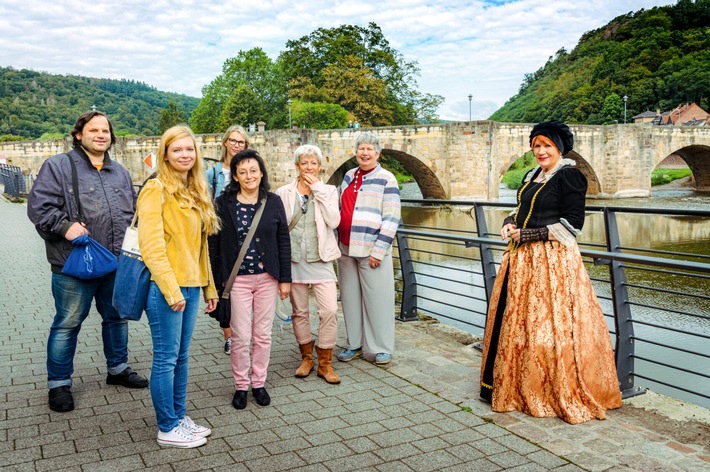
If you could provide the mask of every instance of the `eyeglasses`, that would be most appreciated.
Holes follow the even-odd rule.
[[[247,143],[245,142],[247,141],[232,139],[234,138],[228,138],[227,141],[230,145],[234,146],[245,147]]]
[[[301,209],[303,214],[307,213],[308,207],[308,196],[302,195],[301,198]]]

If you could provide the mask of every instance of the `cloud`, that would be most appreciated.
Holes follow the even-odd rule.
[[[275,0],[248,3],[199,0],[111,1],[4,0],[0,5],[0,66],[93,77],[134,79],[161,89],[201,97],[201,89],[219,74],[225,60],[253,47],[262,47],[270,57],[276,58],[290,39],[297,39],[321,27],[328,28],[346,24],[366,25],[370,22],[377,23],[392,46],[403,54],[406,60],[418,62],[421,72],[418,82],[421,91],[443,95],[447,100],[440,110],[442,118],[467,121],[469,110],[468,94],[472,94],[471,111],[473,119],[485,119],[517,91],[525,73],[534,72],[562,47],[571,50],[584,32],[603,26],[616,16],[640,9],[675,3],[671,0],[598,0],[594,2],[531,0],[452,0],[444,1],[420,0],[362,1],[342,0],[298,2]]]

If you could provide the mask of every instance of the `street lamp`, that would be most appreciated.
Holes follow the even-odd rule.
[[[95,104],[91,106],[91,108],[92,112],[96,112],[97,110],[97,108]]]
[[[626,95],[625,94],[623,98],[624,102],[624,124],[626,124],[627,120],[627,106],[628,96]]]
[[[472,121],[472,116],[471,109],[472,111],[471,105],[472,107],[472,101],[473,95],[471,94],[468,95],[469,103],[469,121]]]
[[[288,98],[287,102],[289,109],[288,108],[289,116],[289,129],[292,129],[292,119],[291,110],[292,100]]]

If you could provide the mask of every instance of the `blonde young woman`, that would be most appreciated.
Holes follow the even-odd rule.
[[[144,261],[151,273],[151,284],[146,308],[153,344],[153,358],[150,389],[159,429],[157,440],[160,445],[187,448],[203,445],[212,431],[207,427],[197,425],[186,413],[186,392],[188,372],[189,347],[199,307],[201,289],[207,304],[207,312],[214,311],[217,301],[217,294],[211,274],[207,244],[207,236],[219,231],[219,224],[202,171],[202,162],[193,133],[187,126],[176,126],[167,130],[161,138],[158,153],[158,170],[156,178],[148,181],[140,193],[137,204],[139,241]]]
[[[220,162],[206,171],[206,177],[209,191],[213,201],[222,193],[225,187],[230,181],[230,164],[233,157],[239,152],[248,148],[250,143],[249,137],[245,129],[237,124],[229,127],[223,135],[221,143],[221,157]],[[231,330],[228,322],[220,322],[220,326],[223,330],[224,340],[224,353],[229,356],[231,348]]]
[[[322,164],[322,151],[315,145],[302,145],[294,152],[295,166],[300,175],[294,181],[279,188],[276,193],[281,197],[290,229],[292,282],[290,297],[293,309],[292,315],[294,332],[302,357],[302,362],[294,375],[300,378],[307,377],[314,368],[313,357],[314,345],[318,360],[317,375],[333,385],[342,381],[332,368],[332,351],[335,345],[337,330],[337,279],[332,262],[341,256],[335,232],[340,222],[337,187],[325,184],[319,177]],[[310,312],[308,294],[310,284],[315,295],[319,319],[318,336],[318,345],[312,340],[309,316]]]

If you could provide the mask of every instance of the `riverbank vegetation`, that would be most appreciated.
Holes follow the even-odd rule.
[[[675,180],[685,178],[692,175],[692,171],[688,168],[676,169],[658,168],[653,170],[651,178],[651,186],[663,185],[667,184]]]

